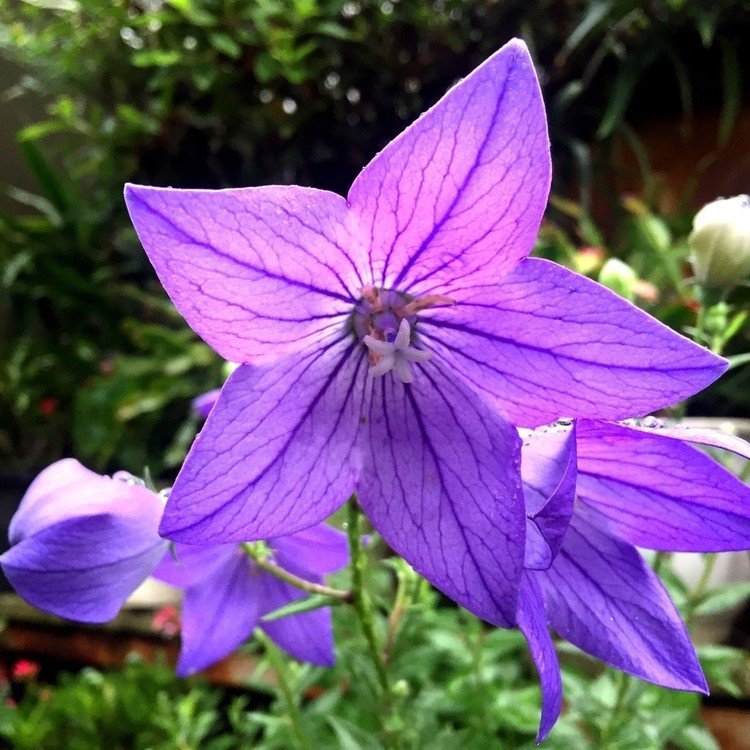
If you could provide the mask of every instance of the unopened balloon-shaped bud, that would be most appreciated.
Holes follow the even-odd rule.
[[[689,243],[692,251],[691,260],[695,276],[706,288],[727,289],[736,285],[750,274],[750,195],[741,195],[730,198],[716,200],[704,206],[695,216]]]
[[[634,270],[628,265],[622,261],[616,258],[610,258],[602,267],[599,274],[598,280],[602,284],[626,299],[633,301],[638,280],[638,276]]]

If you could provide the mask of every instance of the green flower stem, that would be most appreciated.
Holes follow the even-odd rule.
[[[664,566],[664,565],[668,563],[671,557],[671,553],[660,551],[656,552],[652,565],[653,571],[658,575],[660,574]]]
[[[374,625],[374,612],[371,598],[365,586],[365,575],[366,558],[362,550],[360,514],[356,494],[348,500],[348,521],[347,525],[352,575],[352,584],[353,604],[359,623],[367,644],[370,657],[376,670],[380,686],[387,703],[391,702],[391,686],[385,663],[382,657]]]
[[[712,553],[703,555],[704,568],[695,589],[691,593],[687,604],[685,616],[685,621],[688,626],[691,624],[695,614],[695,610],[700,603],[700,601],[706,592],[709,582],[718,558],[716,553]]]
[[[242,547],[245,552],[260,568],[287,583],[310,594],[325,596],[343,602],[353,602],[353,595],[351,591],[337,589],[321,584],[308,581],[276,565],[269,556],[267,552],[250,543],[243,543]]]
[[[704,560],[704,568],[693,595],[695,599],[702,597],[705,592],[717,560],[717,555],[713,553],[705,555]]]
[[[259,629],[255,631],[257,639],[263,644],[265,652],[278,679],[281,696],[284,702],[293,732],[300,750],[313,750],[313,745],[305,729],[296,699],[290,683],[286,660],[266,635]]]
[[[607,721],[602,729],[601,738],[601,746],[602,750],[606,750],[609,745],[610,740],[619,720],[621,711],[625,705],[625,699],[632,680],[630,676],[624,673],[619,672],[615,674],[618,683],[615,701]]]
[[[382,660],[386,666],[389,664],[392,657],[396,639],[400,624],[405,614],[408,607],[407,597],[408,579],[403,571],[399,571],[397,589],[394,605],[388,620],[387,632],[385,644],[382,655]]]

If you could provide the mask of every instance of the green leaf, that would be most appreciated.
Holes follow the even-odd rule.
[[[132,64],[136,67],[167,67],[175,65],[181,61],[182,57],[180,53],[176,51],[158,50],[147,50],[134,53],[131,59]]]
[[[694,609],[695,615],[706,615],[719,613],[731,609],[750,597],[750,583],[738,583],[720,587],[710,592],[703,597]]]
[[[718,139],[720,145],[725,145],[731,134],[738,117],[742,101],[742,86],[741,69],[738,57],[737,47],[726,39],[721,39],[723,103],[721,112]]]
[[[334,731],[338,740],[340,750],[379,750],[380,746],[374,738],[346,720],[337,717],[329,716],[327,720]]]
[[[65,188],[52,167],[39,148],[29,140],[21,140],[19,144],[27,163],[47,198],[60,214],[65,214],[70,204]]]
[[[260,83],[268,83],[280,73],[281,68],[277,61],[267,53],[263,52],[257,56],[254,68],[256,77]]]
[[[289,603],[263,616],[261,620],[266,622],[276,620],[293,615],[311,611],[330,606],[336,606],[340,604],[340,600],[328,596],[316,594]]]
[[[54,120],[47,120],[36,123],[33,123],[20,129],[16,134],[16,140],[20,143],[27,141],[38,140],[49,134],[60,132],[66,130],[67,124]]]
[[[215,32],[208,35],[211,44],[215,49],[233,59],[239,58],[241,54],[241,47],[234,39],[227,34],[222,32]]]
[[[587,8],[578,24],[569,34],[561,52],[562,59],[570,56],[590,32],[606,19],[614,4],[614,0],[596,1],[589,3]]]
[[[34,7],[47,10],[54,10],[66,12],[76,12],[80,10],[80,4],[74,0],[23,0],[23,2]]]
[[[720,746],[715,738],[706,728],[695,725],[691,725],[679,731],[673,740],[677,745],[685,750],[720,750]]]
[[[750,363],[750,352],[740,354],[726,357],[729,363],[728,371],[744,365]]]
[[[495,702],[498,717],[503,725],[524,734],[535,735],[538,729],[540,706],[540,690],[535,685],[517,690],[500,692]]]
[[[194,0],[167,0],[168,4],[178,11],[193,24],[206,27],[216,25],[215,17],[199,6],[200,4]]]
[[[623,62],[612,86],[612,93],[596,134],[597,138],[602,139],[611,136],[623,120],[634,90],[646,70],[653,61],[659,48],[658,44],[653,41],[650,43],[644,39],[642,47]]]

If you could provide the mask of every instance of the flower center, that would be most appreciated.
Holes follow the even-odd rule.
[[[382,376],[391,371],[404,383],[413,382],[412,362],[426,362],[432,353],[414,346],[414,329],[419,311],[440,304],[454,304],[453,300],[437,295],[429,295],[422,298],[415,298],[400,292],[368,286],[362,289],[360,299],[351,318],[355,336],[367,347],[370,361],[370,374],[375,377]]]

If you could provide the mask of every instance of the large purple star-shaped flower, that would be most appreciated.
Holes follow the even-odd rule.
[[[689,442],[726,449],[750,459],[750,445],[735,437],[709,430],[662,426],[656,421],[617,423],[586,419],[542,428],[525,433],[522,470],[527,506],[527,549],[519,602],[518,624],[526,636],[543,684],[543,707],[539,738],[546,736],[560,712],[562,695],[559,667],[547,626],[586,652],[625,672],[669,688],[706,691],[706,683],[684,624],[656,575],[633,546],[665,551],[711,552],[750,549],[750,488]]]
[[[15,590],[28,602],[41,609],[71,620],[98,623],[114,619],[131,593],[150,575],[185,590],[182,606],[182,644],[177,670],[181,676],[207,667],[236,650],[259,625],[283,649],[298,659],[325,666],[335,661],[330,607],[263,622],[262,616],[302,597],[306,594],[261,569],[238,545],[176,545],[174,552],[156,531],[165,505],[162,498],[125,474],[111,478],[93,473],[73,459],[63,459],[45,469],[31,484],[9,526],[12,547],[0,557],[2,568]],[[324,576],[346,566],[349,557],[345,534],[321,524],[299,533],[267,541],[277,565],[305,580],[320,583]]]
[[[362,507],[389,544],[443,592],[492,624],[513,625],[524,554],[524,504],[519,476],[520,442],[509,422],[532,427],[563,416],[619,418],[659,409],[701,389],[724,371],[725,363],[599,286],[553,263],[529,257],[545,206],[550,182],[549,141],[540,89],[525,45],[514,40],[486,61],[375,157],[356,179],[346,199],[330,192],[292,186],[203,191],[127,186],[126,201],[137,232],[166,290],[190,325],[226,359],[244,364],[230,377],[178,476],[160,529],[165,536],[188,543],[242,541],[288,534],[322,521],[357,488]]]

